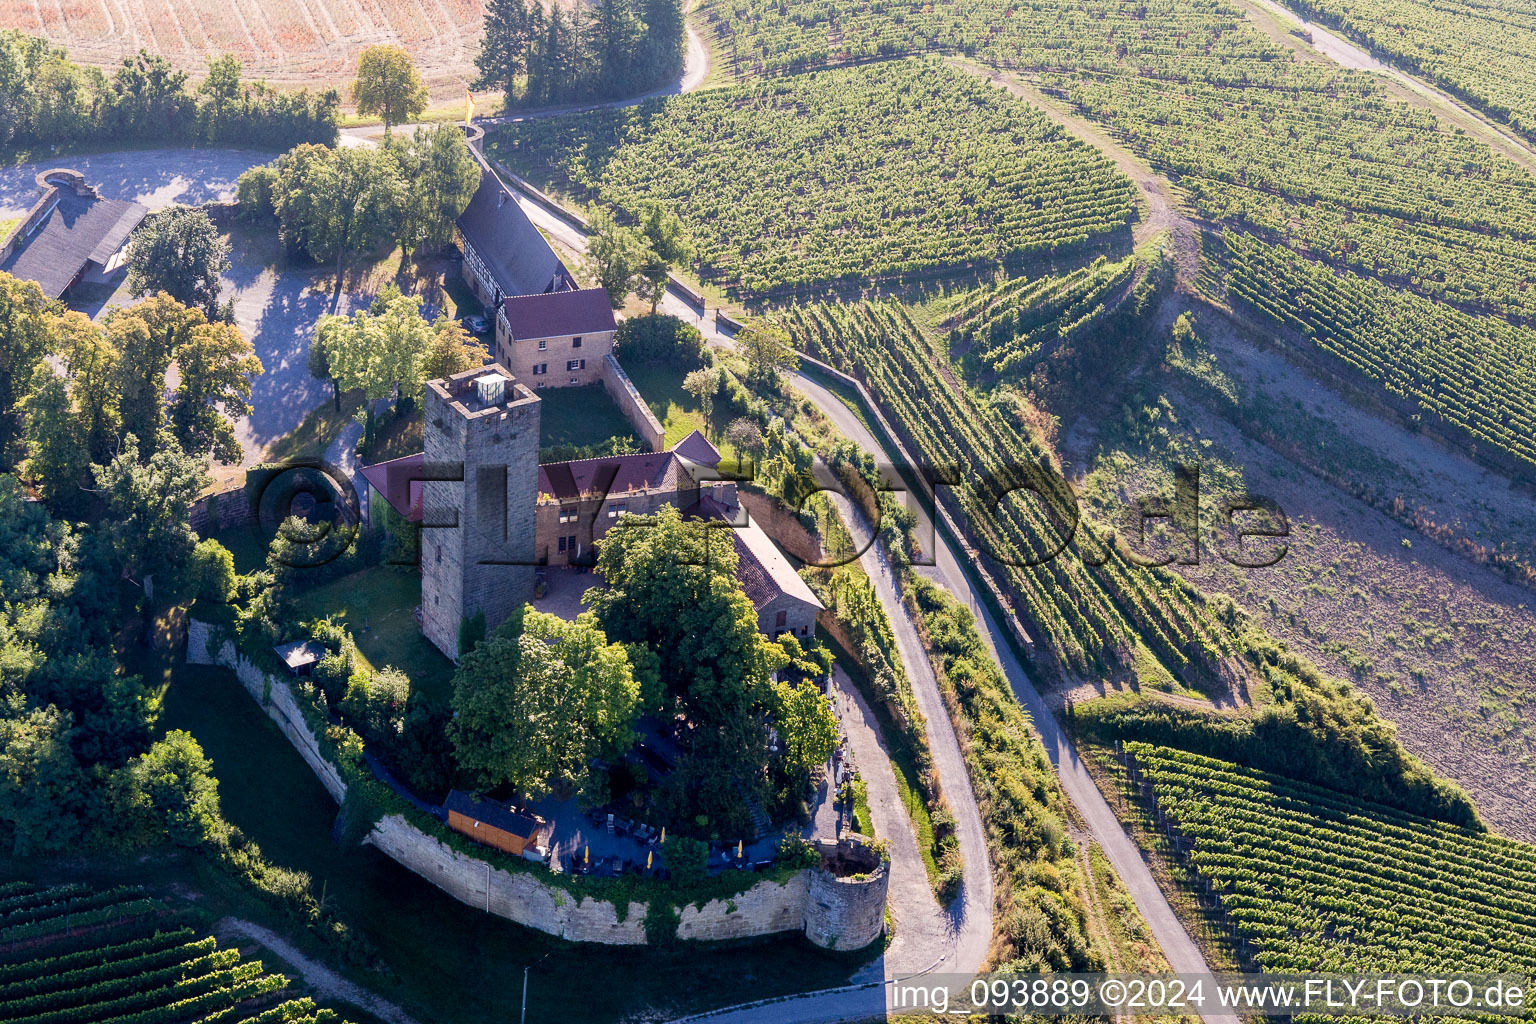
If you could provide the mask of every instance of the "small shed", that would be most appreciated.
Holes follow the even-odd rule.
[[[276,646],[272,649],[284,663],[293,677],[307,676],[315,664],[328,653],[327,647],[315,640],[305,640]]]
[[[448,825],[455,830],[479,842],[517,856],[525,856],[525,850],[532,851],[538,847],[537,839],[547,823],[537,815],[520,813],[501,803],[482,800],[454,789],[443,803]]]

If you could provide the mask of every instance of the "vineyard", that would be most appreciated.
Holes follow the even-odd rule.
[[[935,303],[935,308],[951,331],[952,344],[966,352],[967,357],[999,377],[1014,377],[1054,347],[1071,342],[1099,326],[1129,289],[1138,262],[1133,256],[1114,262],[1101,257],[1091,265],[1059,276],[1018,277]]]
[[[1522,476],[1536,471],[1536,329],[1513,326],[1501,318],[1472,315],[1387,288],[1374,281],[1337,273],[1246,235],[1224,233],[1224,283],[1230,298],[1312,343],[1358,375],[1377,383],[1388,393],[1464,432],[1476,445],[1509,455],[1512,469]]]
[[[219,949],[213,937],[200,937],[161,905],[131,888],[96,891],[77,884],[40,888],[23,882],[0,883],[0,1018],[11,1024],[180,1024],[185,1021],[212,1024],[343,1024],[334,1012],[316,1008],[310,999],[283,999],[287,978],[266,973],[261,962],[243,962],[237,949]]]
[[[863,379],[907,440],[916,459],[936,467],[952,467],[960,484],[949,489],[957,516],[975,543],[994,557],[986,564],[1006,582],[1015,611],[1033,640],[1036,665],[1066,674],[1089,674],[1131,666],[1140,642],[1173,670],[1209,670],[1231,651],[1227,635],[1207,614],[1199,595],[1172,574],[1130,564],[1114,545],[1106,545],[1087,524],[1076,524],[1076,505],[1061,485],[1034,471],[1046,455],[1007,411],[1005,399],[988,403],[939,371],[946,360],[900,304],[867,302],[852,306],[807,306],[786,311],[780,319],[799,348]],[[1040,490],[1028,499],[1008,495],[1011,489],[1034,484]]]
[[[15,29],[42,37],[69,50],[74,61],[110,68],[144,48],[197,78],[206,72],[206,58],[232,52],[243,61],[249,78],[265,78],[274,83],[319,87],[344,85],[355,72],[358,54],[366,45],[389,43],[408,47],[426,82],[442,95],[462,95],[463,79],[473,77],[472,59],[478,47],[484,10],[482,0],[390,0],[370,4],[357,0],[265,0],[259,3],[216,0],[149,0],[129,5],[103,0],[65,4],[0,3],[0,29]]]
[[[1536,9],[1520,0],[1440,0],[1428,5],[1406,0],[1285,0],[1288,6],[1321,23],[1337,29],[1372,52],[1429,79],[1529,138],[1536,139]]]
[[[1257,966],[1269,972],[1356,971],[1381,972],[1530,972],[1536,969],[1536,848],[1487,833],[1453,826],[1225,762],[1164,747],[1127,742],[1134,778],[1152,798],[1201,881],[1205,882]]]
[[[911,60],[819,73],[653,101],[639,107],[508,125],[491,144],[497,157],[524,176],[584,200],[597,200],[633,215],[656,200],[674,208],[695,235],[701,277],[751,297],[843,283],[914,277],[1102,246],[1125,233],[1135,211],[1135,187],[1115,167],[1036,109],[934,61]]]

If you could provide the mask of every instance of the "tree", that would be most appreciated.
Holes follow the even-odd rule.
[[[306,364],[308,372],[312,378],[328,381],[331,385],[333,393],[333,405],[336,412],[342,411],[340,398],[341,390],[339,383],[330,368],[327,345],[320,343],[318,331],[316,337],[311,343],[306,356]]]
[[[346,148],[335,152],[320,182],[323,193],[316,198],[314,212],[317,221],[310,229],[308,243],[310,253],[318,259],[336,259],[336,294],[339,299],[342,284],[341,273],[346,256],[355,251],[368,251],[393,235],[403,204],[405,188],[397,161],[389,150],[381,148]]]
[[[388,135],[392,126],[418,118],[426,108],[428,92],[406,51],[401,47],[389,45],[375,45],[365,49],[360,56],[357,77],[352,86],[352,99],[361,114],[375,114],[381,117]]]
[[[84,428],[70,395],[67,381],[50,370],[40,374],[41,381],[24,402],[27,457],[23,470],[35,484],[42,497],[55,513],[71,512],[78,504],[91,462]]]
[[[134,232],[128,248],[128,285],[136,298],[149,293],[165,292],[182,304],[199,308],[210,321],[220,317],[219,298],[223,276],[231,267],[229,242],[223,238],[206,212],[188,207],[176,206],[155,215]]]
[[[804,681],[796,685],[775,683],[773,720],[781,748],[780,766],[792,793],[797,790],[803,792],[816,770],[830,759],[838,741],[837,721],[820,689],[812,682]]]
[[[75,413],[79,419],[90,462],[106,462],[111,456],[119,429],[119,395],[117,383],[119,354],[104,331],[85,314],[75,311],[65,311],[56,322],[57,350],[66,370]]]
[[[571,622],[527,608],[463,656],[453,680],[455,717],[448,729],[461,768],[475,778],[481,790],[508,784],[522,794],[541,794],[557,787],[587,794],[594,783],[591,773],[593,761],[615,755],[633,744],[639,693],[624,646],[610,642],[589,612]]]
[[[17,434],[17,415],[20,403],[29,390],[36,369],[44,358],[53,351],[56,340],[55,322],[49,314],[49,304],[38,285],[0,272],[0,470],[10,466],[9,449]]]
[[[627,364],[632,362],[663,363],[679,367],[693,367],[704,361],[704,339],[698,328],[675,316],[664,314],[653,314],[647,316],[629,317],[619,323],[614,340],[615,353]]]
[[[229,127],[229,118],[241,98],[241,78],[243,67],[239,59],[231,53],[215,58],[207,58],[208,74],[198,88],[198,94],[208,99],[201,112],[205,121],[204,134],[210,141],[219,141],[225,138]]]
[[[232,553],[216,539],[209,538],[198,541],[192,553],[189,575],[189,590],[197,600],[215,604],[227,604],[233,600],[236,587],[236,574]]]
[[[762,717],[774,706],[770,674],[786,661],[782,651],[758,633],[756,612],[736,577],[737,556],[727,529],[685,520],[677,509],[668,506],[652,517],[623,516],[599,543],[597,566],[607,588],[590,590],[585,597],[608,637],[654,650],[659,659],[659,677],[666,686],[663,711],[688,723],[678,738],[687,755],[667,783],[674,812],[692,817],[702,814],[715,830],[739,831],[749,826],[743,800],[764,797],[767,739]]]
[[[107,320],[108,339],[117,357],[113,375],[116,388],[121,429],[139,439],[138,451],[146,459],[156,450],[165,417],[166,373],[173,355],[188,338],[193,329],[207,322],[201,311],[184,306],[162,291],[132,307],[114,311]]]
[[[557,101],[567,96],[572,89],[577,57],[574,31],[567,15],[559,5],[552,5],[538,35],[539,41],[529,59],[527,100],[534,104]],[[533,10],[536,28],[542,15],[542,4],[533,4]]]
[[[112,779],[110,801],[117,816],[119,836],[138,846],[158,841],[163,836],[179,846],[195,846],[219,834],[225,827],[221,812],[217,781],[212,772],[212,764],[194,737],[184,730],[173,730],[116,773]]]
[[[277,217],[276,193],[279,186],[280,174],[276,164],[265,164],[249,168],[237,178],[236,201],[243,217],[250,220],[262,220]]]
[[[196,325],[174,354],[179,368],[179,382],[169,405],[170,431],[187,454],[210,454],[223,465],[236,465],[244,458],[242,448],[235,436],[232,420],[249,414],[252,380],[263,372],[263,366],[238,328],[228,322]]]
[[[634,64],[641,27],[628,0],[603,0],[589,7],[591,20],[588,30],[588,41],[594,60],[595,80],[590,87],[600,97],[618,96],[636,81]]]
[[[640,44],[638,62],[643,76],[641,87],[654,87],[681,77],[684,67],[686,25],[682,0],[642,0],[640,15],[645,24],[645,34]]]
[[[284,153],[275,163],[277,178],[272,194],[273,209],[280,222],[279,233],[289,254],[321,259],[321,242],[328,229],[326,210],[329,204],[325,197],[335,151],[326,145],[302,144]],[[253,182],[252,189],[259,189],[259,185]]]
[[[390,146],[404,182],[404,196],[398,226],[399,240],[406,251],[439,251],[453,241],[455,222],[468,206],[479,186],[481,171],[458,125],[444,124],[439,126],[418,128],[408,142],[394,141]]]
[[[587,251],[584,258],[587,269],[606,292],[614,309],[621,308],[630,293],[634,291],[650,258],[647,245],[640,234],[633,229],[619,225],[608,211],[594,207],[588,212],[589,232]]]
[[[489,0],[486,6],[481,48],[475,59],[478,76],[473,85],[477,88],[499,88],[503,91],[505,108],[511,109],[515,104],[518,81],[528,72],[530,51],[538,40],[537,23],[526,0]]]
[[[0,833],[15,856],[69,850],[83,834],[88,798],[88,777],[76,759],[70,747],[70,716],[56,707],[29,708],[20,693],[0,699]]]
[[[752,326],[743,331],[737,340],[745,355],[748,365],[748,382],[753,384],[775,386],[779,383],[781,368],[792,363],[794,356],[794,350],[786,333],[777,328],[762,326]]]
[[[391,285],[368,310],[359,310],[349,318],[333,315],[322,317],[316,328],[314,344],[323,348],[329,373],[342,391],[361,389],[369,401],[396,397],[397,393],[417,398],[424,387],[427,355],[433,345],[435,329],[421,317],[418,298],[402,294]]]
[[[179,581],[198,539],[188,520],[190,505],[210,482],[201,460],[183,453],[174,440],[169,440],[143,464],[139,463],[138,441],[131,436],[125,441],[122,453],[105,466],[93,466],[96,488],[106,501],[108,515],[103,528],[119,568],[134,580],[150,574],[159,575],[162,583]]]
[[[481,365],[485,362],[486,354],[485,347],[466,331],[460,322],[443,315],[432,324],[429,345],[423,356],[423,380],[440,379]]]
[[[354,671],[350,677],[341,704],[341,710],[368,741],[377,742],[392,740],[400,734],[411,689],[409,677],[402,671],[390,665],[376,674],[364,670]]]
[[[665,295],[671,270],[688,262],[692,258],[693,246],[682,223],[676,215],[659,203],[649,203],[645,208],[640,219],[640,231],[647,244],[648,256],[639,272],[642,283],[642,297],[650,301],[652,316]]]
[[[722,372],[719,367],[711,366],[692,371],[685,376],[682,385],[684,390],[700,402],[707,426],[713,420],[714,400],[721,386]]]

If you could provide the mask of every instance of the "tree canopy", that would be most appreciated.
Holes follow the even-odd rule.
[[[639,710],[640,687],[634,678],[626,648],[610,641],[589,612],[570,622],[529,608],[511,619],[463,656],[454,678],[454,719],[449,728],[461,769],[471,774],[483,791],[507,784],[522,794],[539,795],[553,788],[571,789],[581,795],[601,798],[590,769],[596,760],[617,755],[634,743],[633,724]]]
[[[373,45],[360,53],[357,77],[352,85],[351,96],[360,114],[377,114],[383,121],[387,133],[393,126],[419,117],[425,109],[429,95],[408,53],[401,47],[390,45]]]
[[[200,309],[209,320],[220,319],[224,313],[219,304],[222,277],[230,268],[230,244],[221,235],[206,212],[188,207],[176,206],[152,216],[134,232],[128,248],[128,284],[135,297],[164,291],[184,305]]]

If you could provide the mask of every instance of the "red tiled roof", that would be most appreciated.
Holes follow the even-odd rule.
[[[640,490],[676,490],[678,485],[678,461],[672,452],[655,453],[648,452],[622,456],[612,456],[543,465],[539,467],[538,482],[540,496],[561,500],[577,500],[584,496],[599,494],[617,496]]]
[[[362,467],[361,471],[372,487],[382,495],[392,508],[410,522],[420,522],[422,518],[424,452]]]
[[[671,451],[693,462],[712,467],[718,467],[721,460],[721,453],[701,432],[696,429],[672,447]]]
[[[606,290],[599,288],[510,297],[502,302],[513,339],[544,338],[585,335],[614,331],[617,326]]]

